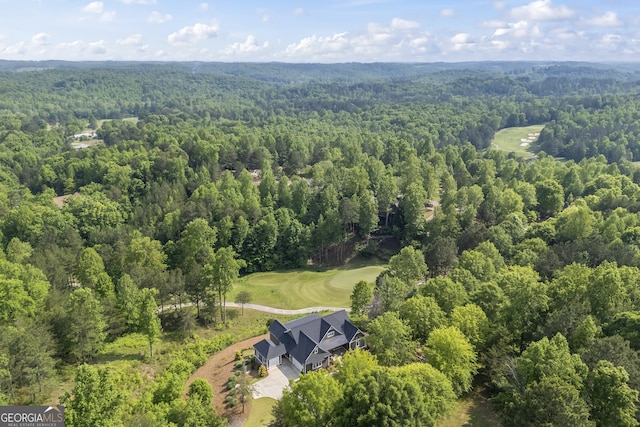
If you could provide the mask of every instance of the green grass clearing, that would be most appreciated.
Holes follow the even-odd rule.
[[[74,141],[70,143],[71,147],[75,149],[81,149],[95,146],[103,143],[104,141],[97,139],[88,139],[90,140],[80,141]]]
[[[250,292],[252,299],[252,303],[285,309],[297,309],[314,306],[350,307],[350,297],[354,284],[361,280],[369,282],[374,282],[377,276],[385,269],[381,265],[368,265],[366,266],[354,266],[338,269],[333,269],[324,271],[296,270],[285,272],[277,272],[257,273],[244,277],[238,281],[228,296],[227,301],[233,301],[238,292],[243,291]]]
[[[515,127],[503,129],[497,132],[492,143],[499,150],[516,153],[525,158],[530,158],[534,156],[534,154],[531,150],[531,144],[537,140],[537,136],[532,137],[529,135],[539,134],[544,127],[544,125],[531,125],[533,126],[521,127]]]
[[[267,397],[251,401],[251,412],[248,418],[243,425],[243,427],[262,427],[267,426],[275,419],[271,414],[272,409],[276,403],[276,399],[266,398]]]
[[[128,117],[120,119],[120,120],[134,123],[135,125],[139,121],[138,117]],[[118,119],[101,119],[97,120],[98,130],[102,125],[103,123],[109,121],[116,120]]]
[[[472,393],[458,401],[452,415],[442,420],[436,421],[436,427],[498,427],[502,425],[497,415],[493,410],[491,403],[479,390],[474,390]]]

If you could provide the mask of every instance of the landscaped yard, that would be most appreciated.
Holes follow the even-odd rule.
[[[503,129],[497,132],[493,141],[493,146],[500,150],[510,152],[514,152],[523,157],[530,158],[534,156],[534,154],[531,150],[531,144],[536,141],[538,135],[544,127],[544,125],[531,125],[533,126],[521,127],[515,127]]]
[[[233,301],[239,291],[248,291],[252,298],[251,302],[276,308],[291,309],[318,306],[350,307],[350,297],[354,284],[361,280],[374,282],[377,276],[384,270],[384,266],[355,264],[341,268],[322,271],[298,270],[283,272],[256,273],[242,278],[234,286],[226,300]]]

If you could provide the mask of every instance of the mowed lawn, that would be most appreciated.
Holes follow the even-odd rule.
[[[521,127],[516,127],[503,129],[497,132],[493,141],[494,146],[500,150],[510,152],[514,152],[523,157],[528,158],[535,156],[531,149],[531,143],[524,143],[523,140],[528,139],[530,134],[540,133],[544,126],[545,125],[531,125],[533,126]],[[535,142],[536,138],[530,142]]]
[[[260,398],[251,402],[251,412],[247,420],[243,425],[243,427],[261,427],[268,426],[274,419],[273,415],[271,415],[271,412],[276,403],[276,399],[266,398]]]
[[[233,289],[229,294],[227,300],[233,302],[238,292],[245,291],[251,293],[252,303],[285,309],[297,309],[316,306],[350,307],[350,297],[354,284],[361,280],[369,282],[374,282],[377,276],[384,270],[383,266],[375,265],[346,267],[323,271],[297,270],[282,272],[255,273],[242,278],[235,284]]]

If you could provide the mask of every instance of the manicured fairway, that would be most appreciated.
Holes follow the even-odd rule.
[[[349,307],[351,292],[355,283],[361,280],[372,282],[384,270],[383,266],[370,265],[356,268],[347,267],[323,271],[298,270],[283,272],[258,273],[243,277],[234,286],[227,299],[232,302],[239,291],[246,291],[251,294],[253,303],[284,309],[297,309],[306,307],[319,306]]]
[[[531,125],[533,126],[521,127],[516,127],[503,129],[497,132],[493,141],[493,146],[498,149],[509,152],[514,152],[523,157],[528,158],[533,157],[534,153],[531,150],[531,144],[537,140],[537,134],[539,134],[544,127],[544,125]]]

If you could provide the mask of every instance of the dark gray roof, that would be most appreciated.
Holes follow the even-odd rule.
[[[356,326],[352,324],[345,310],[341,310],[332,314],[322,317],[315,313],[283,324],[277,320],[273,321],[270,327],[271,340],[262,340],[253,347],[266,358],[270,359],[289,352],[300,364],[311,363],[311,359],[319,361],[326,357],[330,351],[342,345],[349,343],[358,332],[362,333]],[[334,337],[324,338],[331,329],[335,330]],[[312,353],[316,345],[320,349],[317,355]]]
[[[330,351],[338,347],[349,343],[344,334],[337,334],[333,337],[325,339],[319,343],[320,348],[327,351]]]
[[[317,343],[305,334],[303,333],[299,335],[299,341],[295,347],[290,350],[289,354],[302,364],[306,363],[308,358],[316,347]],[[327,356],[327,352],[320,350],[320,352],[324,353],[323,358]]]
[[[269,339],[264,339],[254,345],[254,349],[258,351],[266,359],[272,359],[286,353],[286,348],[283,344],[277,345]]]

